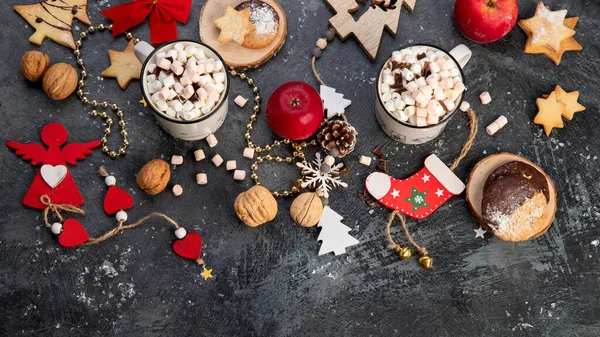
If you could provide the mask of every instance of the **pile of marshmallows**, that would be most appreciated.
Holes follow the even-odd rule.
[[[222,62],[206,56],[203,49],[191,45],[185,46],[181,43],[176,43],[172,49],[156,53],[156,63],[148,63],[146,78],[148,91],[156,108],[170,117],[190,121],[209,114],[220,100],[225,90],[226,73]]]
[[[466,89],[462,79],[461,73],[456,64],[446,53],[435,48],[422,46],[416,46],[393,52],[391,59],[386,64],[380,77],[380,95],[386,110],[400,120],[409,124],[422,127],[439,123],[445,116],[454,111],[462,94]]]

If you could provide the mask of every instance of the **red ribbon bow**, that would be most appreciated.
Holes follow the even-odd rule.
[[[100,13],[113,21],[113,25],[112,34],[116,36],[139,24],[149,15],[151,38],[152,44],[158,44],[178,39],[177,38],[176,21],[185,24],[187,21],[191,10],[192,0],[135,0],[132,2],[126,3],[107,9]]]

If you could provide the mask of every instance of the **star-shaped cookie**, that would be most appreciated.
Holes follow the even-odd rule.
[[[32,5],[14,6],[14,10],[20,14],[36,31],[29,39],[30,42],[40,46],[44,39],[48,38],[55,42],[72,49],[76,48],[72,33],[72,22],[74,18],[89,26],[91,22],[87,14],[87,0],[63,0],[59,1],[53,0],[48,0]]]
[[[565,108],[562,115],[565,119],[571,120],[576,112],[580,112],[585,110],[586,108],[582,105],[577,102],[579,96],[579,92],[577,91],[570,92],[568,93],[562,89],[559,85],[557,85],[554,92],[556,93],[556,98],[559,103],[565,104]]]
[[[566,109],[566,105],[557,101],[555,92],[553,92],[546,98],[538,98],[536,101],[537,106],[539,111],[538,112],[534,119],[534,123],[543,126],[546,136],[549,136],[553,128],[563,128],[564,126],[563,121],[561,116],[564,114],[564,110]]]
[[[568,10],[550,11],[541,1],[537,6],[535,16],[526,20],[519,21],[519,26],[525,30],[531,31],[531,35],[527,42],[527,45],[532,46],[545,46],[559,53],[560,49],[561,41],[574,35],[575,31],[565,26],[564,21]]]
[[[256,30],[256,28],[250,21],[250,8],[247,8],[241,11],[237,11],[231,6],[227,5],[225,15],[214,20],[213,23],[220,29],[220,33],[218,41],[220,43],[225,43],[231,41],[235,41],[238,45],[242,45],[246,36]]]
[[[545,46],[533,46],[526,44],[525,48],[525,52],[531,54],[543,54],[550,58],[556,65],[560,64],[564,52],[569,51],[578,51],[582,50],[582,46],[576,41],[574,37],[570,37],[561,41],[560,48],[558,52],[551,49]],[[573,30],[580,17],[573,17],[571,18],[566,18],[564,21],[565,26]],[[529,40],[531,37],[531,32],[525,28],[520,25],[527,35]]]
[[[122,52],[112,50],[108,50],[111,66],[102,72],[102,77],[112,77],[116,78],[119,85],[124,90],[133,79],[140,79],[140,76],[142,65],[135,55],[134,52],[134,41],[131,39],[126,49]]]

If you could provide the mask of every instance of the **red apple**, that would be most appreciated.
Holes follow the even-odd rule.
[[[454,7],[454,15],[455,23],[461,33],[467,38],[478,43],[487,43],[495,41],[507,35],[516,24],[518,13],[518,7],[517,0],[456,0]]]
[[[271,129],[279,136],[292,140],[300,140],[308,138],[317,132],[324,117],[324,110],[321,98],[315,89],[307,83],[299,82],[289,82],[276,89],[267,102],[266,111],[266,119]]]

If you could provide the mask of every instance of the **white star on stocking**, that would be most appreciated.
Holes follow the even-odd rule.
[[[435,193],[438,197],[442,197],[443,195],[443,190],[438,188],[436,192]]]
[[[429,176],[426,174],[424,174],[422,178],[423,182],[425,182],[425,183],[429,181],[430,180],[430,176]]]
[[[401,193],[397,190],[395,188],[391,194],[394,198],[395,198],[399,197],[399,193]]]
[[[475,229],[473,230],[477,233],[476,234],[475,238],[481,237],[483,240],[484,236],[484,235],[486,232],[480,225],[479,229]]]

